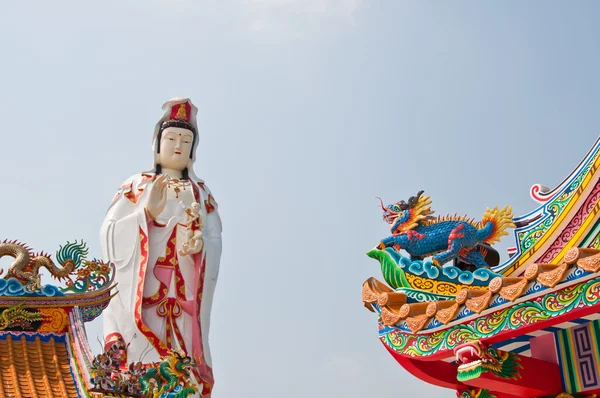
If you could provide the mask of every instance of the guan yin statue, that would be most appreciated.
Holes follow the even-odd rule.
[[[200,390],[201,397],[210,397],[213,381],[208,338],[212,301],[218,274],[221,252],[221,222],[216,203],[205,183],[194,174],[193,166],[199,139],[196,119],[197,109],[189,99],[179,98],[168,101],[163,107],[165,113],[155,126],[153,142],[154,163],[152,169],[132,176],[122,184],[108,209],[101,231],[101,242],[105,259],[115,265],[119,294],[113,298],[104,313],[105,350],[117,342],[126,342],[125,362],[160,362],[176,351],[186,355],[195,363],[191,371]]]

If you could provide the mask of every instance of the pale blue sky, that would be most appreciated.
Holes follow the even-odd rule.
[[[512,204],[518,216],[536,207],[527,192],[534,182],[554,186],[574,168],[597,138],[600,125],[600,55],[598,19],[600,6],[592,1],[565,2],[551,1],[454,2],[349,0],[234,0],[6,1],[0,2],[0,118],[3,122],[0,191],[0,237],[19,238],[38,250],[54,251],[67,240],[84,238],[95,255],[100,255],[98,232],[107,206],[123,179],[152,165],[151,136],[165,99],[189,95],[198,107],[201,138],[195,172],[206,180],[219,203],[224,225],[224,251],[213,313],[211,335],[216,381],[214,397],[315,398],[413,395],[454,397],[454,392],[427,386],[402,370],[378,341],[375,315],[361,307],[361,283],[370,276],[381,278],[377,263],[364,254],[387,233],[375,195],[393,202],[425,189],[438,213],[456,212],[480,217],[487,206]],[[101,325],[97,320],[87,328],[93,340]],[[501,242],[502,255],[511,242]]]

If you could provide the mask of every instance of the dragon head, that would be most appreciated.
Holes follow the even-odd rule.
[[[169,364],[172,370],[176,371],[184,376],[188,377],[190,372],[192,368],[196,367],[196,363],[194,359],[187,355],[181,350],[173,350],[169,359]]]
[[[479,341],[472,341],[458,346],[453,350],[458,364],[458,373],[457,377],[459,381],[464,381],[473,379],[479,377],[482,373],[491,372],[498,377],[515,379],[520,376],[518,369],[522,367],[517,356],[511,353],[498,350]]]
[[[458,346],[454,349],[454,353],[456,358],[457,363],[464,365],[471,364],[478,361],[481,362],[490,362],[493,358],[489,352],[489,347],[480,341],[478,340],[465,343]]]
[[[383,212],[383,219],[389,224],[392,234],[399,234],[415,228],[421,222],[430,219],[433,212],[430,207],[431,199],[427,196],[422,196],[424,191],[420,190],[417,195],[409,198],[408,203],[403,200],[392,204],[385,206],[380,198],[379,198]]]

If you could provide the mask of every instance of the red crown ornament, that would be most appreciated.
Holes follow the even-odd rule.
[[[186,102],[179,104],[174,105],[171,110],[170,120],[177,120],[184,121],[190,124],[191,116],[191,106],[187,100]]]

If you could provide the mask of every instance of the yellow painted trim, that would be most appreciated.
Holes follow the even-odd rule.
[[[567,353],[566,348],[559,333],[555,335],[557,339],[560,351],[562,368],[563,379],[567,391],[573,391],[570,381],[569,374],[569,369],[566,357]]]
[[[549,239],[562,223],[567,216],[571,213],[571,210],[579,200],[581,196],[593,178],[600,165],[600,156],[598,156],[591,167],[581,184],[557,220],[555,220],[550,228],[544,233],[542,238],[532,247],[527,252],[523,253],[517,262],[511,266],[507,272],[503,275],[508,276],[517,270],[531,258],[534,254],[538,252],[541,247],[546,244]]]
[[[582,224],[576,233],[550,263],[553,264],[558,264],[562,259],[568,250],[573,247],[576,247],[585,234],[588,232],[588,228],[592,223],[595,219],[597,214],[600,209],[600,204],[596,202],[596,204],[586,219]]]

